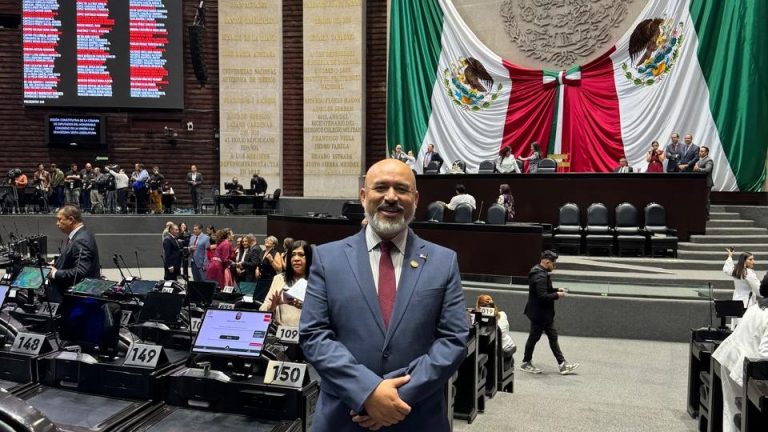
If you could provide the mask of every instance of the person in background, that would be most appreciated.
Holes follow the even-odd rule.
[[[274,278],[277,274],[283,271],[282,259],[277,248],[278,241],[276,237],[272,236],[267,236],[264,241],[264,253],[263,251],[261,262],[256,274],[258,279],[257,287],[254,293],[254,300],[264,301]]]
[[[141,163],[136,163],[134,171],[131,176],[131,186],[134,192],[136,199],[137,214],[146,214],[148,210],[148,201],[149,199],[147,183],[149,180],[149,174],[148,172]]]
[[[52,196],[51,179],[50,173],[45,168],[43,163],[38,164],[33,177],[33,182],[38,192],[41,201],[40,211],[47,213],[49,210],[49,204]]]
[[[173,211],[173,207],[175,200],[175,193],[169,182],[165,181],[161,187],[160,191],[161,195],[161,200],[162,206],[165,214],[172,214],[174,210]]]
[[[214,255],[209,262],[206,279],[216,281],[220,289],[226,286],[228,281],[225,274],[228,272],[234,256],[234,249],[230,240],[233,233],[227,228],[223,228],[216,232],[216,245]]]
[[[759,296],[760,281],[754,269],[755,261],[754,255],[748,252],[742,252],[739,256],[738,261],[735,265],[732,257],[734,252],[733,248],[726,249],[728,255],[723,266],[722,271],[733,279],[734,285],[734,291],[732,296],[732,300],[739,300],[743,302],[745,308],[749,307],[755,304]]]
[[[55,163],[50,163],[51,185],[53,192],[51,204],[57,210],[64,205],[65,201],[64,191],[65,185],[65,176],[63,171],[57,167]]]
[[[409,150],[406,155],[406,159],[405,162],[408,167],[411,168],[412,171],[416,172],[417,162],[412,150]]]
[[[679,172],[692,172],[695,164],[699,157],[699,147],[693,143],[693,139],[692,134],[688,133],[684,137],[685,144],[680,153],[680,157],[678,163]]]
[[[709,148],[705,146],[701,146],[699,150],[699,160],[694,164],[693,169],[694,172],[702,172],[707,174],[706,181],[707,188],[706,191],[706,201],[705,212],[706,220],[710,220],[710,198],[711,190],[714,184],[713,179],[713,175],[714,163],[712,159],[709,155]]]
[[[81,209],[86,212],[91,212],[92,208],[91,195],[91,191],[94,185],[93,185],[95,174],[91,163],[86,163],[84,169],[80,173],[82,184],[80,198]]]
[[[260,308],[261,311],[267,311],[275,313],[274,321],[279,325],[298,327],[303,303],[301,299],[291,297],[287,292],[297,283],[305,283],[312,260],[312,249],[310,245],[301,239],[290,243],[287,249],[290,253],[288,264],[284,273],[275,276],[264,302]]]
[[[442,157],[439,153],[434,150],[434,144],[430,143],[427,146],[427,151],[424,153],[423,164],[425,170],[429,165],[433,161],[437,163],[437,168],[439,171],[444,162]]]
[[[407,159],[406,155],[403,151],[402,147],[399,143],[395,146],[395,150],[391,153],[391,158],[399,160],[404,163]]]
[[[164,230],[162,245],[163,245],[164,273],[164,280],[169,280],[176,281],[180,273],[182,254],[177,238],[179,231],[178,226],[172,222],[165,232]]]
[[[542,153],[540,147],[538,143],[534,141],[530,145],[530,152],[529,156],[520,158],[521,160],[528,161],[528,168],[527,173],[533,174],[538,172],[538,165],[542,157]]]
[[[115,178],[115,186],[119,213],[127,213],[127,200],[130,182],[125,170],[120,167],[117,172],[107,166],[107,171]]]
[[[90,195],[91,209],[92,213],[105,213],[105,203],[104,199],[107,185],[107,176],[103,173],[99,167],[93,168],[93,175],[91,183]]]
[[[267,191],[268,187],[266,180],[260,176],[260,171],[256,171],[253,175],[250,182],[250,187],[253,191],[254,195],[265,195]]]
[[[28,178],[25,173],[18,168],[15,173],[14,182],[17,191],[19,210],[22,214],[26,212],[26,199],[24,191],[28,183]]]
[[[507,316],[505,312],[499,310],[498,306],[490,295],[484,294],[478,296],[475,310],[479,311],[482,308],[494,308],[496,320],[498,326],[501,331],[502,338],[501,343],[503,354],[506,360],[511,359],[516,349],[515,343],[511,336],[509,329],[509,324]]]
[[[95,237],[84,225],[81,211],[76,207],[67,205],[58,210],[56,217],[56,227],[67,236],[63,244],[60,255],[51,268],[48,277],[50,281],[48,293],[48,301],[60,303],[62,301],[64,292],[79,281],[86,278],[100,278],[99,252]]]
[[[506,211],[506,221],[511,222],[514,218],[515,214],[514,199],[513,195],[511,193],[511,189],[508,184],[501,184],[499,188],[499,196],[496,203],[503,205]]]
[[[667,161],[667,172],[678,172],[679,170],[678,162],[680,159],[683,148],[681,143],[679,143],[679,133],[672,133],[670,138],[671,140],[670,144],[667,145],[665,151],[665,157]]]
[[[158,166],[154,166],[150,175],[148,183],[149,188],[151,213],[155,214],[159,214],[163,212],[162,195],[161,189],[165,179],[164,175],[161,174]]]
[[[500,173],[521,173],[520,167],[517,162],[515,156],[510,147],[503,147],[500,152],[498,158],[496,162],[496,170]]]
[[[206,232],[210,239],[207,251],[207,257],[209,264],[215,255],[215,252],[217,240],[217,230],[213,225],[209,225],[206,229]]]
[[[189,268],[190,256],[189,247],[191,239],[191,234],[186,223],[181,221],[178,225],[179,229],[177,240],[181,249],[182,253],[181,271],[181,275],[185,281],[189,281]]]
[[[455,189],[456,195],[452,197],[449,203],[446,203],[442,201],[437,202],[450,210],[454,211],[459,204],[466,203],[470,205],[473,210],[477,209],[476,208],[476,201],[474,197],[467,192],[465,186],[462,184],[457,184]]]
[[[194,280],[199,282],[205,280],[208,264],[207,251],[210,244],[210,239],[208,235],[203,232],[201,224],[198,223],[193,225],[193,232],[190,241],[189,249],[192,262],[192,275]]]
[[[72,205],[79,208],[80,204],[80,200],[79,200],[82,183],[79,170],[78,169],[77,164],[73,163],[65,176],[65,182],[66,186],[65,193],[65,200],[67,205]]]
[[[619,159],[619,166],[617,166],[614,170],[615,173],[631,173],[634,171],[632,167],[628,165],[627,158],[623,157]]]
[[[250,282],[256,282],[256,270],[260,263],[262,251],[257,242],[255,235],[249,234],[245,236],[243,241],[247,248],[244,258],[237,266],[239,278],[239,280]]]
[[[284,265],[284,271],[286,267],[287,268],[289,257],[288,253],[290,245],[294,240],[294,239],[290,237],[285,237],[282,243],[281,251],[280,253],[282,262]]]
[[[653,141],[651,144],[651,148],[646,154],[646,162],[648,163],[647,167],[646,172],[657,173],[663,172],[663,162],[665,159],[665,155],[663,151],[659,149],[659,145],[658,141]]]
[[[202,174],[197,171],[197,165],[191,165],[190,170],[187,174],[187,184],[189,185],[193,208],[195,213],[199,213],[200,205],[201,190],[201,186],[203,182],[203,178]]]
[[[541,370],[532,365],[532,358],[535,346],[543,333],[547,335],[552,352],[557,360],[559,373],[563,375],[571,374],[579,365],[578,363],[567,363],[559,347],[557,331],[554,327],[555,308],[554,303],[566,296],[564,288],[553,289],[550,273],[554,270],[558,256],[554,251],[547,250],[542,253],[540,263],[534,266],[529,273],[529,296],[524,312],[531,322],[530,329],[521,366],[521,370],[529,373],[540,374]]]
[[[736,414],[739,410],[736,400],[740,397],[743,408],[750,402],[743,399],[744,392],[743,383],[744,358],[749,358],[753,360],[768,360],[768,297],[768,285],[764,281],[759,288],[759,293],[762,297],[756,303],[747,309],[736,329],[724,340],[712,354],[712,358],[720,362],[723,402],[722,423],[722,432],[735,432],[741,430],[741,421],[740,414]]]

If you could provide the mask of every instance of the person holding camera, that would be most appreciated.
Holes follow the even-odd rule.
[[[732,257],[734,253],[734,248],[730,247],[726,249],[728,255],[723,266],[722,271],[733,279],[734,285],[734,291],[732,296],[732,300],[739,300],[743,302],[745,308],[749,307],[756,303],[759,296],[760,281],[754,269],[755,261],[754,255],[749,252],[742,252],[739,256],[738,261],[735,265]]]
[[[80,196],[82,184],[82,180],[76,163],[72,163],[70,169],[65,176],[65,204],[80,208]]]
[[[535,367],[532,363],[532,358],[535,346],[541,337],[543,332],[547,334],[550,347],[557,361],[560,375],[570,374],[580,365],[576,363],[567,363],[559,347],[557,331],[554,327],[555,301],[562,299],[567,294],[563,288],[553,289],[550,273],[554,270],[558,254],[547,249],[541,255],[540,263],[536,265],[530,270],[528,278],[529,282],[529,296],[524,312],[531,322],[529,336],[526,343],[521,369],[526,372],[536,374],[542,373],[541,369]]]
[[[646,162],[648,163],[647,167],[646,172],[653,173],[659,173],[663,172],[663,162],[665,159],[665,155],[663,151],[659,150],[659,145],[658,141],[652,141],[651,145],[651,149],[646,153]]]
[[[49,210],[49,203],[51,195],[51,176],[42,163],[37,165],[37,171],[35,171],[33,178],[33,183],[36,189],[36,196],[39,207],[39,211],[47,213]]]
[[[106,191],[108,176],[101,172],[101,168],[97,167],[93,169],[93,177],[91,183],[90,197],[91,207],[91,211],[94,213],[105,213],[104,199]]]

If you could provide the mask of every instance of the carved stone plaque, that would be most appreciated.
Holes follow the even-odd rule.
[[[506,0],[500,4],[500,13],[504,21],[505,30],[511,41],[528,57],[565,68],[588,56],[610,39],[612,28],[618,27],[628,14],[628,6],[635,0]]]

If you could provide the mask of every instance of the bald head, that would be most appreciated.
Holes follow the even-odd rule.
[[[365,178],[365,185],[360,192],[360,198],[366,213],[366,217],[370,225],[377,234],[384,239],[391,239],[407,228],[408,224],[413,218],[419,197],[414,173],[406,164],[396,159],[384,159],[370,167]]]

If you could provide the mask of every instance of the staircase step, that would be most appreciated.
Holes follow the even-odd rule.
[[[726,254],[715,252],[704,252],[712,256],[701,255],[697,252],[689,256],[676,258],[610,257],[594,257],[574,259],[563,257],[558,261],[557,268],[561,270],[574,270],[600,272],[634,272],[641,271],[651,273],[674,273],[674,270],[696,270],[721,271]],[[756,271],[768,271],[768,256],[763,261],[758,254],[755,266]]]
[[[728,247],[734,247],[737,252],[748,251],[754,253],[763,253],[768,254],[768,242],[762,243],[747,243],[735,241],[729,241],[725,240],[720,243],[704,243],[682,242],[678,243],[678,254],[682,251],[712,251],[720,253],[725,260],[726,253],[725,249]],[[730,239],[733,236],[726,236]]]
[[[719,220],[740,219],[741,217],[740,213],[734,212],[710,212],[710,219],[713,220]]]
[[[707,227],[706,232],[706,236],[713,235],[762,235],[760,234],[768,235],[768,229],[760,227]]]
[[[551,275],[556,286],[566,286],[569,281],[581,283],[606,284],[606,289],[610,289],[610,284],[635,285],[650,285],[667,289],[671,294],[680,289],[707,289],[711,282],[713,289],[728,289],[733,290],[733,283],[732,279],[718,270],[702,271],[682,271],[651,274],[640,272],[631,273],[613,272],[601,272],[570,270],[557,270]]]
[[[763,244],[768,243],[768,234],[756,235],[719,235],[691,235],[690,239],[692,243],[707,244],[726,244],[730,245],[741,244]]]
[[[706,223],[706,229],[721,227],[752,227],[756,224],[754,220],[742,219],[735,219],[731,220],[711,220]]]
[[[726,207],[727,206],[719,205],[711,205],[710,207],[710,211],[711,213],[714,212],[718,213],[727,212]]]

